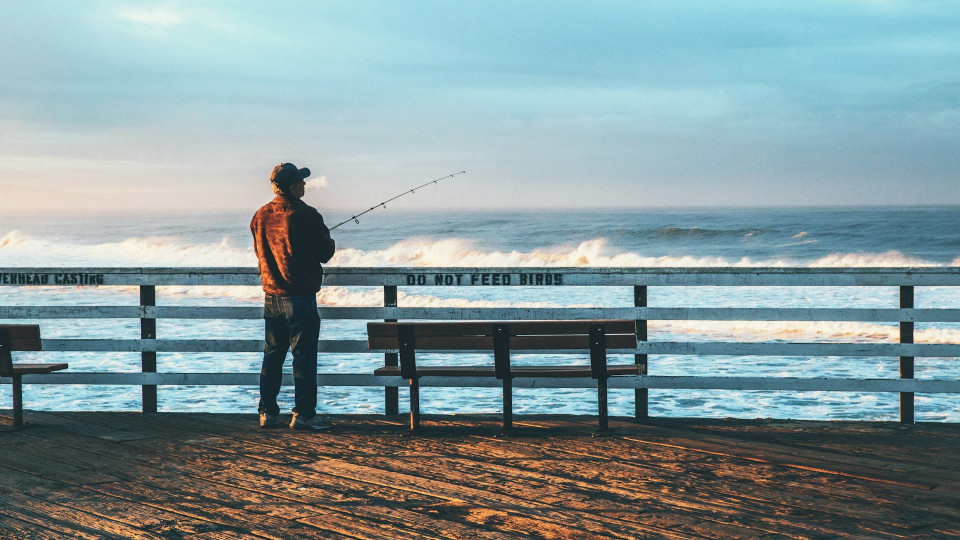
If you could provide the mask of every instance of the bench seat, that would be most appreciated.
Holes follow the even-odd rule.
[[[63,370],[68,368],[68,364],[64,363],[33,363],[29,364],[25,363],[16,363],[12,365],[13,375],[36,374],[46,374],[56,371]]]

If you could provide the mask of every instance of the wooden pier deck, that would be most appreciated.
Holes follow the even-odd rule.
[[[565,416],[518,417],[516,435],[499,439],[497,418],[479,416],[425,417],[425,434],[404,437],[404,419],[379,416],[335,416],[335,429],[317,434],[286,429],[258,430],[254,415],[170,413],[154,414],[97,412],[59,413],[30,411],[26,429],[5,432],[0,416],[0,538],[572,538],[960,538],[960,429],[959,425],[745,420],[656,419],[639,424],[627,419],[611,419],[612,437],[591,437],[596,419]]]

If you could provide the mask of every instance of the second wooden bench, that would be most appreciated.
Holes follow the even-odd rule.
[[[410,430],[420,430],[419,379],[425,376],[450,377],[495,377],[503,382],[503,430],[508,433],[512,428],[512,379],[520,377],[554,378],[591,377],[597,381],[599,432],[608,431],[607,392],[607,377],[612,376],[641,374],[638,365],[607,365],[607,349],[637,349],[636,322],[631,320],[552,320],[548,321],[390,322],[369,322],[367,328],[369,349],[391,349],[399,351],[399,366],[385,366],[374,371],[374,375],[401,376],[410,382]],[[494,352],[494,365],[460,366],[417,365],[415,351]],[[590,351],[590,365],[511,365],[510,351],[539,352],[550,353],[571,350]]]
[[[13,363],[11,353],[15,351],[38,351],[42,349],[39,326],[31,324],[8,324],[0,325],[0,376],[12,378],[13,409],[13,424],[15,429],[23,426],[22,376],[26,374],[44,374],[65,369],[69,366],[65,363]]]

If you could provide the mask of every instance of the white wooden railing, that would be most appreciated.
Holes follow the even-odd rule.
[[[960,268],[403,268],[372,268],[327,268],[325,286],[382,286],[383,307],[320,307],[322,319],[387,320],[619,319],[636,319],[640,342],[636,350],[614,352],[632,354],[645,373],[648,355],[697,355],[890,357],[899,359],[900,374],[898,379],[856,379],[799,377],[667,376],[652,374],[610,379],[609,388],[636,388],[636,415],[647,417],[647,389],[671,389],[890,392],[900,393],[900,420],[914,422],[914,393],[960,393],[960,381],[952,379],[914,379],[914,357],[960,357],[960,343],[914,343],[914,322],[960,323],[960,309],[914,308],[914,287],[960,287]],[[260,306],[156,306],[156,286],[259,286],[259,274],[253,268],[0,268],[0,304],[4,287],[40,286],[57,287],[138,286],[140,305],[121,306],[33,305],[0,305],[0,320],[41,320],[61,319],[139,319],[141,329],[139,339],[42,338],[45,352],[82,351],[140,352],[142,372],[64,372],[23,378],[26,384],[142,385],[144,412],[156,412],[158,385],[258,385],[258,373],[156,373],[156,354],[170,352],[261,352],[264,342],[253,339],[176,339],[155,334],[157,319],[261,319]],[[887,308],[667,307],[647,306],[648,288],[681,286],[898,287],[900,305]],[[647,341],[647,321],[846,321],[899,324],[900,342],[814,343],[720,341]],[[439,287],[554,288],[567,286],[632,287],[633,298],[625,297],[623,307],[567,308],[521,308],[397,307],[397,289]],[[396,414],[398,378],[377,377],[369,373],[320,374],[319,383],[325,386],[376,386],[386,388],[386,413]],[[320,353],[369,353],[365,341],[323,336]],[[516,380],[516,387],[592,387],[595,383],[589,379]],[[424,378],[422,386],[497,386],[498,380]],[[396,351],[374,351],[384,354],[386,363],[396,362]],[[283,384],[293,384],[289,375]]]

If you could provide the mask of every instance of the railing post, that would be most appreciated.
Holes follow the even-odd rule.
[[[900,423],[913,424],[915,421],[914,392],[900,392],[899,398]],[[899,371],[900,379],[914,379],[914,356],[900,356],[899,361]],[[899,307],[903,309],[914,309],[914,286],[900,286]],[[900,335],[900,343],[914,343],[914,322],[907,322],[901,321],[899,325]]]
[[[142,385],[142,409],[144,413],[157,413],[157,387],[153,385]],[[157,353],[153,351],[141,351],[142,373],[155,373],[157,369]],[[156,319],[141,317],[140,322],[141,330],[140,335],[141,339],[156,339]],[[139,289],[140,293],[140,306],[156,306],[156,293],[155,286],[142,285]]]
[[[385,414],[389,416],[399,415],[398,394],[398,387],[385,387]],[[384,285],[384,307],[397,307],[397,286],[393,285]],[[398,353],[385,353],[384,357],[385,366],[399,366]],[[396,322],[396,319],[385,319],[385,322]]]
[[[648,388],[635,389],[635,417],[637,420],[644,419],[649,417],[648,403],[649,395]],[[634,307],[647,307],[647,286],[634,286]],[[635,363],[639,368],[640,375],[648,375],[648,354],[635,354]],[[648,341],[647,328],[647,321],[642,319],[635,320],[638,341]]]

